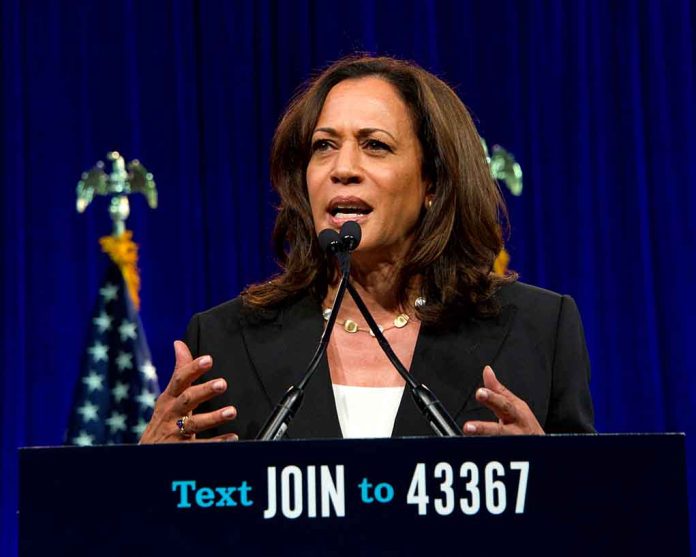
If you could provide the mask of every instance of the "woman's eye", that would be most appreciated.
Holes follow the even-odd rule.
[[[370,150],[375,151],[391,151],[390,147],[386,144],[381,141],[374,139],[369,139],[364,142],[364,147]]]
[[[314,141],[312,145],[312,152],[323,151],[325,151],[329,149],[331,145],[329,141],[324,139],[321,139]]]

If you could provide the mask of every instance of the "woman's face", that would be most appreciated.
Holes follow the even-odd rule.
[[[357,253],[392,261],[404,255],[413,240],[414,232],[425,200],[427,184],[422,175],[422,151],[407,107],[391,84],[377,77],[344,80],[331,89],[325,101],[312,137],[312,155],[306,171],[306,177],[315,228],[317,232],[327,228],[339,229],[345,221],[354,220],[362,227],[362,240]]]

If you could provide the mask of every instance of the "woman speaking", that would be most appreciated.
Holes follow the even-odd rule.
[[[517,282],[515,274],[494,275],[492,265],[501,248],[506,213],[501,194],[489,171],[478,133],[466,108],[448,84],[414,64],[383,57],[351,57],[338,61],[318,76],[294,99],[275,132],[271,156],[271,180],[281,199],[274,231],[274,246],[282,271],[270,281],[248,287],[238,298],[193,317],[184,342],[175,342],[176,366],[170,382],[160,398],[141,442],[253,439],[289,386],[299,381],[323,331],[340,278],[336,264],[319,246],[317,234],[355,220],[362,228],[362,239],[352,258],[351,281],[394,351],[416,380],[429,386],[466,435],[498,435],[593,431],[593,413],[589,387],[589,362],[579,314],[573,299]],[[304,402],[285,434],[290,438],[414,436],[434,434],[404,387],[404,380],[388,360],[351,296],[345,296],[324,357],[305,391]]]

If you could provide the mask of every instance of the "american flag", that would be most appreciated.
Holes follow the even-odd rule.
[[[122,273],[117,265],[110,261],[103,280],[93,314],[80,376],[76,388],[73,408],[66,436],[66,444],[84,446],[100,444],[117,444],[137,442],[150,419],[159,390],[156,371],[151,361],[150,353],[140,318],[126,286]]]

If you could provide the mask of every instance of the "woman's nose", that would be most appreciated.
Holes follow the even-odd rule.
[[[347,184],[360,183],[363,178],[363,173],[361,168],[359,147],[349,142],[342,144],[334,159],[334,166],[331,173],[331,179],[334,184]]]

